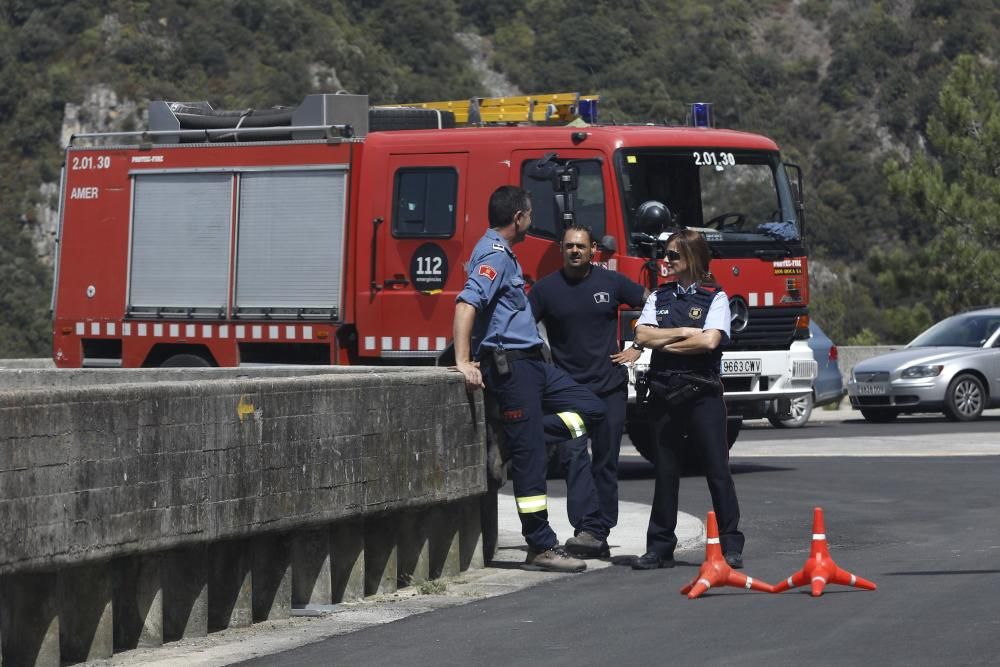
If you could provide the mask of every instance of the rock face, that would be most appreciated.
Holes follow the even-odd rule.
[[[503,73],[490,68],[490,58],[492,54],[492,43],[489,39],[470,32],[459,32],[454,35],[456,40],[470,55],[470,67],[476,73],[488,95],[492,97],[517,96],[524,94]]]
[[[61,146],[67,146],[74,134],[119,131],[145,126],[145,109],[140,107],[138,102],[130,100],[121,100],[110,86],[99,84],[91,88],[81,104],[66,103],[61,133]],[[40,184],[40,201],[35,206],[31,234],[40,260],[50,265],[54,262],[58,225],[59,182],[49,182]]]

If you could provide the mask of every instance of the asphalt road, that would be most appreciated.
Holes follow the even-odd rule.
[[[886,456],[739,456],[733,464],[747,538],[745,573],[775,584],[800,568],[809,552],[813,506],[823,506],[831,554],[841,567],[878,583],[875,593],[831,585],[820,599],[801,589],[774,596],[731,588],[714,589],[693,602],[678,593],[703,559],[700,551],[678,554],[684,564],[672,570],[636,572],[627,567],[615,567],[551,581],[515,593],[420,615],[245,663],[255,665],[485,665],[636,665],[659,664],[710,665],[1000,665],[1000,543],[1000,456],[906,456],[908,442],[969,439],[989,446],[1000,441],[1000,420],[955,425],[938,418],[918,418],[912,425],[818,424],[794,431],[765,430],[760,446],[784,437],[808,439],[814,431],[822,438],[879,438],[897,450]],[[647,504],[652,494],[651,466],[634,457],[622,463],[621,500]],[[682,479],[681,510],[702,517],[711,504],[702,478]],[[757,434],[747,429],[748,450]]]

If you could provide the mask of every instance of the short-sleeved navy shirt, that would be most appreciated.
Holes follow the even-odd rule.
[[[571,281],[561,270],[544,277],[535,283],[528,296],[535,319],[544,322],[554,361],[577,381],[599,394],[618,388],[627,381],[627,370],[622,366],[613,364],[609,357],[619,351],[618,334],[618,308],[623,303],[637,308],[643,304],[644,288],[621,274],[594,265],[589,274],[580,281]]]

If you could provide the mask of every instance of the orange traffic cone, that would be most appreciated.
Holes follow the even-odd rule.
[[[707,531],[706,548],[706,561],[702,564],[697,576],[688,584],[681,589],[681,594],[687,594],[689,599],[695,599],[714,586],[730,586],[767,592],[773,592],[774,587],[767,583],[742,574],[732,569],[725,560],[721,548],[716,517],[714,512],[710,511],[707,516],[706,527]]]
[[[821,595],[827,583],[832,583],[876,591],[876,584],[839,568],[828,552],[828,545],[825,533],[823,509],[817,506],[814,510],[812,544],[809,558],[800,570],[775,586],[773,592],[779,593],[794,587],[800,587],[811,581],[812,596],[817,597]]]

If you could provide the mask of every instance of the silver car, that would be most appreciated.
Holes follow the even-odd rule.
[[[867,421],[886,422],[903,413],[942,411],[951,420],[966,421],[977,419],[985,408],[1000,406],[1000,308],[986,308],[952,316],[934,325],[922,333],[904,348],[860,362],[853,369],[848,391],[852,407],[859,410]]]

